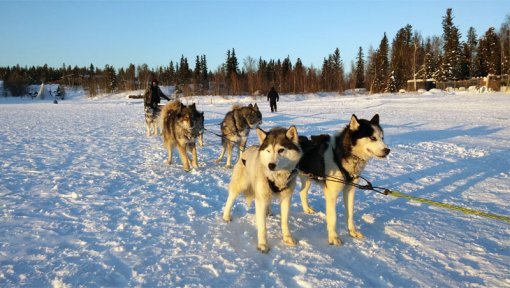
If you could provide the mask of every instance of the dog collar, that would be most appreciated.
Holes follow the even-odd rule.
[[[298,170],[297,169],[293,169],[290,174],[284,187],[280,188],[275,184],[276,183],[268,178],[267,177],[268,184],[273,193],[279,193],[288,188],[289,188],[289,183],[294,180],[298,172]]]

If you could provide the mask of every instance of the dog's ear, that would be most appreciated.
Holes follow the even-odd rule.
[[[286,132],[286,137],[294,143],[297,144],[299,143],[298,138],[299,140],[298,135],[297,128],[293,125],[289,127]]]
[[[354,113],[351,117],[350,123],[349,124],[349,128],[351,131],[355,131],[358,130],[358,129],[360,125],[358,119]]]
[[[255,103],[253,107],[254,107],[254,110],[255,108],[258,112],[259,109],[257,104]]]
[[[267,133],[263,130],[262,129],[257,127],[257,129],[256,130],[260,145],[261,144],[262,146],[262,144],[266,138],[267,137]]]
[[[247,106],[250,108],[254,107],[253,106],[251,103]]]
[[[377,114],[376,113],[370,121],[372,124],[379,125],[379,115]]]
[[[190,108],[196,110],[196,106],[195,103],[192,103],[190,106]]]

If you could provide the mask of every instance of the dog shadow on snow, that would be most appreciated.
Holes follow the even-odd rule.
[[[463,236],[467,239],[473,238],[473,245],[494,253],[498,253],[504,248],[496,241],[491,233],[485,235],[483,231],[472,232],[453,229],[447,224],[452,222],[454,227],[460,227],[474,221],[483,221],[488,231],[498,231],[502,222],[477,216],[464,214],[460,212],[424,204],[401,198],[390,196],[375,195],[371,192],[362,192],[358,190],[356,202],[362,204],[362,208],[356,204],[355,221],[360,230],[366,237],[365,241],[375,241],[381,249],[396,249],[406,255],[394,254],[395,261],[402,266],[413,265],[408,259],[414,259],[419,262],[421,258],[428,267],[423,267],[424,271],[444,268],[433,261],[425,260],[436,258],[436,253],[441,254],[448,250],[449,242],[455,243],[465,241],[458,238]],[[390,178],[372,184],[398,191],[400,186],[407,184],[413,184],[417,180],[428,176],[437,177],[440,181],[416,185],[418,188],[406,194],[444,203],[448,203],[474,209],[502,215],[508,215],[508,211],[503,204],[473,200],[465,196],[472,193],[489,193],[493,191],[479,191],[474,188],[478,184],[490,178],[499,177],[503,171],[502,167],[510,167],[510,150],[504,150],[479,157],[462,158],[454,162],[442,161],[431,167],[418,171],[412,171],[394,178]],[[471,283],[486,284],[482,277],[468,274],[460,274],[456,271],[443,271],[449,277]],[[431,239],[435,241],[446,241],[445,247],[421,247],[420,242],[430,243]],[[480,269],[477,263],[464,262],[469,259],[460,258],[459,261],[475,270]],[[367,214],[375,218],[372,223],[363,220],[362,216]],[[344,215],[340,214],[338,222],[341,229],[344,221]],[[406,230],[407,225],[414,228],[410,231]],[[436,252],[423,252],[432,249]]]
[[[478,157],[461,158],[454,162],[444,160],[431,167],[424,169],[407,173],[399,176],[395,178],[391,178],[381,182],[379,186],[399,187],[406,184],[414,184],[420,179],[427,177],[436,177],[441,179],[437,182],[428,184],[419,183],[423,188],[416,189],[409,195],[428,198],[427,195],[434,195],[432,200],[441,201],[450,199],[462,200],[462,193],[475,186],[486,179],[498,176],[503,172],[501,167],[510,167],[510,149],[498,152],[489,154],[484,156]],[[498,207],[490,207],[492,211]]]
[[[402,125],[385,125],[383,122],[383,129],[385,130],[387,139],[393,141],[388,143],[389,145],[396,144],[413,144],[426,141],[428,142],[444,140],[460,136],[482,137],[496,133],[502,130],[501,128],[483,126],[468,128],[467,129],[460,125],[441,130],[433,129],[435,130],[416,130],[423,125],[415,123],[410,123]],[[400,133],[387,133],[387,131],[394,129],[397,131],[404,129],[409,129],[414,131]]]
[[[436,162],[436,165],[423,169],[409,172],[398,177],[385,180],[391,187],[398,187],[405,184],[413,184],[419,179],[427,177],[437,177],[441,180],[428,185],[420,189],[413,191],[413,196],[423,196],[432,192],[439,192],[445,188],[456,185],[453,189],[448,189],[444,196],[434,200],[440,201],[446,198],[459,198],[461,193],[485,179],[496,176],[502,172],[500,167],[508,167],[510,162],[510,151],[509,149],[493,153],[487,152],[480,156],[472,155],[463,155],[456,151],[454,151],[456,155],[444,155],[445,157],[438,156],[430,159]],[[414,145],[423,142],[429,142],[442,141],[438,144],[457,144],[453,142],[443,141],[449,139],[460,136],[466,136],[472,138],[484,137],[498,132],[502,128],[492,128],[484,126],[466,129],[462,129],[459,126],[445,130],[436,130],[408,132],[387,137],[389,139],[388,144],[393,151],[398,153],[398,144]],[[415,153],[427,152],[420,149]],[[457,158],[454,162],[451,158]],[[396,140],[403,139],[404,141]]]
[[[331,119],[326,119],[323,113],[319,113],[307,115],[299,115],[291,114],[283,112],[283,113],[278,112],[276,113],[267,113],[263,114],[263,121],[278,123],[294,123],[298,127],[310,127],[314,128],[317,126],[329,126],[338,127],[337,129],[339,130],[349,123],[349,119],[338,119],[334,117]],[[318,121],[315,123],[311,123],[299,124],[302,122],[301,118],[311,119],[315,119]],[[336,132],[337,131],[325,131],[321,130],[320,133],[318,130],[317,134],[328,133]],[[298,133],[303,130],[298,129]]]

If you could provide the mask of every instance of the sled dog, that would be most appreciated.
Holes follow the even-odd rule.
[[[384,141],[384,134],[379,122],[379,117],[377,113],[370,121],[363,119],[359,119],[353,114],[348,125],[340,132],[334,135],[321,135],[313,136],[309,139],[300,135],[299,143],[304,152],[297,167],[301,172],[299,177],[302,184],[300,195],[303,209],[306,214],[316,212],[308,205],[307,194],[311,184],[310,174],[323,177],[325,181],[319,181],[323,188],[326,205],[326,216],[328,239],[329,244],[338,246],[342,243],[336,231],[336,223],[337,219],[336,204],[339,193],[343,191],[346,224],[349,235],[355,238],[363,238],[363,234],[356,230],[353,219],[355,186],[339,183],[339,179],[348,183],[359,183],[359,177],[369,160],[374,157],[384,158],[391,152]]]
[[[239,156],[244,148],[245,150],[247,140],[250,130],[259,126],[262,120],[262,115],[257,105],[250,104],[247,106],[234,105],[231,111],[228,112],[221,123],[222,145],[222,149],[220,155],[216,161],[219,163],[222,159],[226,151],[227,153],[227,159],[225,167],[231,167],[232,152],[234,144],[239,145]]]
[[[203,136],[205,128],[204,123],[204,112],[200,112],[197,110],[195,105],[191,105],[193,110],[194,118],[196,121],[193,130],[192,134],[194,135],[198,135],[197,138],[200,147],[203,147]]]
[[[252,146],[242,152],[240,160],[234,165],[231,181],[228,187],[228,196],[223,213],[223,219],[227,222],[231,221],[231,210],[235,200],[240,193],[244,194],[249,206],[254,199],[258,240],[257,249],[266,254],[269,250],[266,235],[266,217],[270,208],[272,197],[279,197],[281,210],[281,228],[283,235],[283,242],[288,245],[295,245],[296,241],[292,236],[288,226],[290,205],[291,198],[296,182],[297,171],[295,168],[301,156],[301,150],[299,146],[296,126],[291,126],[287,129],[278,127],[266,132],[258,127],[256,131],[261,146]]]
[[[191,164],[193,168],[198,168],[196,145],[196,140],[203,128],[203,112],[198,112],[194,103],[187,106],[178,100],[174,100],[164,106],[161,112],[160,121],[163,128],[163,143],[168,152],[167,164],[172,164],[172,153],[174,148],[177,147],[182,163],[184,171],[189,171],[190,169],[189,161],[187,153],[188,149],[192,154],[192,159]]]
[[[158,120],[161,110],[164,106],[165,105],[158,105],[156,109],[150,106],[146,106],[144,107],[145,113],[146,135],[149,136],[156,135],[160,135],[161,128],[160,123]]]

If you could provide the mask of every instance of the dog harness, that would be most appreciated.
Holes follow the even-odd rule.
[[[353,173],[349,173],[349,172],[343,165],[340,158],[337,154],[334,148],[332,150],[334,158],[334,162],[337,166],[348,182],[351,182],[356,179],[360,177],[360,173],[363,168],[366,164],[366,160],[363,159],[353,154],[349,155],[348,158],[352,158],[354,162],[354,169]]]
[[[280,188],[275,184],[275,182],[267,178],[268,184],[273,193],[279,193],[288,188],[289,188],[289,183],[294,180],[298,172],[297,168],[296,170],[295,168],[290,174],[284,187]]]
[[[298,173],[298,171],[297,169],[293,169],[287,179],[286,185],[283,187],[282,188],[278,187],[274,181],[267,178],[268,184],[273,193],[279,193],[288,188],[289,188],[289,183],[290,183],[294,180]],[[242,159],[241,157],[241,161],[244,166],[246,166],[246,159]]]
[[[235,132],[236,136],[240,137],[240,133],[238,128],[237,125],[235,112],[236,114],[237,110],[238,109],[234,109],[233,111],[232,118],[235,130]]]

